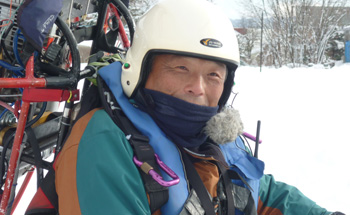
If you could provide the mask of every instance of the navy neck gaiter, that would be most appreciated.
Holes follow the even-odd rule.
[[[218,110],[218,106],[216,107],[203,106],[190,103],[166,94],[157,91],[145,89],[141,93],[142,99],[135,99],[140,103],[140,108],[149,113],[165,134],[176,144],[183,147],[196,147],[205,142],[207,135],[202,131],[208,120],[216,114]]]

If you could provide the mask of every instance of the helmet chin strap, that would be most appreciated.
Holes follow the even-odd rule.
[[[231,91],[234,84],[234,82],[235,72],[236,68],[228,68],[227,77],[224,84],[224,89],[218,104],[219,106],[219,112],[221,112],[225,105],[231,95]]]

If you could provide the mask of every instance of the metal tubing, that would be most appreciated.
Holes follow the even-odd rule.
[[[46,80],[43,78],[35,78],[34,75],[34,58],[35,57],[31,56],[28,61],[26,68],[26,77],[24,78],[0,78],[0,87],[3,88],[20,88],[39,87],[45,87],[46,85]]]
[[[61,120],[59,133],[58,135],[57,144],[57,148],[56,149],[59,153],[62,148],[62,145],[65,137],[68,132],[71,125],[70,124],[70,119],[71,111],[73,107],[73,102],[66,102],[65,105],[64,112]]]
[[[7,209],[12,187],[18,160],[19,156],[20,149],[23,138],[26,123],[30,107],[30,102],[26,101],[22,101],[22,104],[19,118],[11,153],[11,155],[6,178],[4,190],[0,205],[0,215],[4,215]],[[34,58],[35,57],[31,56],[27,63],[26,70],[26,77],[22,79],[29,80],[31,84],[33,80],[37,80],[34,76]],[[5,80],[0,78],[0,86],[2,86],[2,81]],[[24,95],[27,93],[25,90]],[[45,80],[44,85],[45,87]]]
[[[257,132],[256,137],[255,150],[254,157],[258,158],[259,141],[260,137],[260,132],[261,122],[262,121],[258,120],[257,125]]]
[[[13,181],[17,164],[17,162],[19,155],[20,146],[22,142],[26,123],[29,109],[30,107],[30,102],[23,101],[22,104],[21,111],[17,127],[14,141],[12,149],[11,156],[8,169],[4,190],[0,205],[0,215],[4,215],[6,212],[10,195],[12,184],[13,186]]]

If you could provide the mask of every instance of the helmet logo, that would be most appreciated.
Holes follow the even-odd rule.
[[[219,41],[215,39],[207,38],[206,39],[202,39],[200,42],[202,45],[213,48],[220,48],[222,47],[222,43]]]

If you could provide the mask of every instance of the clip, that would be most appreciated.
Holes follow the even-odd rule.
[[[178,184],[180,180],[176,173],[171,170],[164,162],[162,162],[157,154],[154,154],[157,162],[161,169],[165,171],[165,173],[169,175],[173,180],[167,181],[163,180],[162,176],[161,176],[154,170],[152,166],[151,166],[146,162],[142,162],[137,159],[135,155],[133,158],[133,160],[136,165],[142,169],[145,173],[150,175],[156,182],[165,187],[169,187]]]

